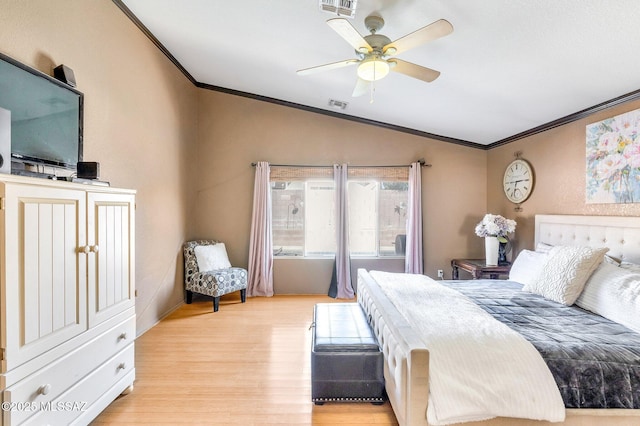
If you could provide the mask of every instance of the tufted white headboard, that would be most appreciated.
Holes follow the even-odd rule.
[[[606,247],[610,248],[608,255],[617,259],[640,264],[640,217],[557,215],[535,215],[535,244],[540,242],[552,245],[587,246],[594,247]]]

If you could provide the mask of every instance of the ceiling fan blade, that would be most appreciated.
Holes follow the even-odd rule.
[[[388,61],[391,66],[391,70],[426,82],[431,82],[438,78],[441,72],[395,58]]]
[[[408,50],[430,41],[443,37],[453,32],[453,26],[447,20],[441,19],[432,23],[398,39],[384,46],[383,49],[384,54],[390,55],[394,55]]]
[[[345,40],[357,51],[363,53],[370,53],[373,49],[369,44],[353,26],[347,19],[341,18],[334,18],[327,21],[328,25]]]
[[[353,59],[332,63],[322,65],[303,69],[296,71],[298,75],[307,75],[319,72],[340,68],[356,63],[360,62],[359,60]]]
[[[370,82],[362,79],[358,78],[357,82],[352,94],[352,97],[358,97],[363,95],[369,92],[370,88]]]

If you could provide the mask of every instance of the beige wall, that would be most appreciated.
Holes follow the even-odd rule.
[[[180,246],[189,234],[188,217],[194,202],[188,181],[194,178],[193,160],[196,132],[196,89],[111,1],[66,0],[62,1],[38,0],[21,1],[0,0],[0,51],[51,76],[53,67],[63,63],[73,69],[79,89],[85,94],[84,160],[100,162],[100,178],[111,182],[112,186],[137,189],[136,254],[136,273],[138,296],[136,300],[139,333],[149,328],[183,300]]]
[[[202,89],[199,93],[198,169],[196,227],[199,238],[217,238],[226,242],[232,263],[246,267],[248,255],[254,172],[251,162],[266,161],[275,164],[325,165],[344,162],[356,165],[384,165],[405,164],[423,158],[434,166],[422,169],[423,183],[424,233],[426,274],[436,276],[436,269],[443,269],[450,275],[450,260],[453,256],[482,255],[482,241],[470,232],[486,211],[486,151],[442,142],[381,128],[228,94]],[[326,276],[331,277],[330,262],[296,259],[299,263],[314,263],[306,268],[315,272],[302,276],[293,272],[290,261],[276,266],[276,279],[284,279],[290,282],[274,282],[274,288],[299,288],[303,292],[325,292],[327,287]],[[298,285],[291,280],[308,281]],[[307,282],[317,279],[317,284]]]
[[[640,204],[585,204],[586,142],[585,126],[621,113],[640,108],[640,101],[634,101],[591,115],[586,118],[556,128],[488,151],[488,159],[487,204],[490,211],[518,221],[516,233],[517,250],[534,247],[534,214],[616,215],[627,216],[640,216]],[[518,150],[522,152],[522,157],[530,162],[533,168],[536,181],[533,193],[522,205],[523,211],[518,213],[514,211],[514,205],[507,201],[502,190],[502,182],[504,171]]]
[[[584,200],[584,125],[640,106],[640,102],[624,105],[577,122],[488,151],[470,148],[232,95],[195,88],[112,2],[73,0],[63,2],[0,0],[0,51],[49,75],[53,67],[62,63],[74,69],[79,89],[85,93],[85,160],[101,162],[101,178],[116,186],[137,189],[137,308],[139,332],[146,330],[181,302],[183,297],[181,245],[186,239],[212,237],[226,241],[233,264],[247,265],[254,170],[249,163],[261,160],[277,163],[314,164],[406,164],[423,157],[434,167],[423,169],[425,271],[432,277],[442,268],[449,277],[451,257],[483,257],[482,240],[473,234],[473,228],[487,210],[518,220],[517,238],[520,248],[533,245],[533,218],[536,213],[639,215],[640,205],[585,205]],[[518,214],[501,192],[503,170],[519,149],[532,164],[537,175],[537,188]],[[307,282],[302,291],[325,292],[327,265],[320,262],[311,269],[319,272],[302,277],[295,269],[279,264],[280,288],[296,288],[294,280],[311,280],[312,276],[324,277],[316,283]]]

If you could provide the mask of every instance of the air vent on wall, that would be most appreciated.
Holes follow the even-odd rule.
[[[321,10],[328,13],[335,14],[339,16],[344,16],[350,18],[355,17],[356,7],[357,0],[319,0],[320,11]]]
[[[348,104],[347,102],[331,99],[330,99],[328,105],[334,108],[343,110],[346,109],[346,108]]]

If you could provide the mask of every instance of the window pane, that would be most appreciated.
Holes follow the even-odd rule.
[[[373,181],[352,181],[348,182],[349,228],[349,242],[351,255],[356,256],[377,256],[377,233],[378,211],[377,207],[378,203],[378,183]]]
[[[336,234],[335,221],[335,194],[333,181],[306,181],[306,188],[305,213],[305,255],[309,256],[328,255],[334,255],[336,249],[335,232]]]
[[[406,223],[408,219],[408,182],[399,182],[381,182],[379,194],[379,256],[398,255],[405,255],[406,231]]]
[[[272,194],[272,221],[273,243],[274,255],[292,255],[299,256],[303,255],[304,249],[304,182],[271,182]]]

